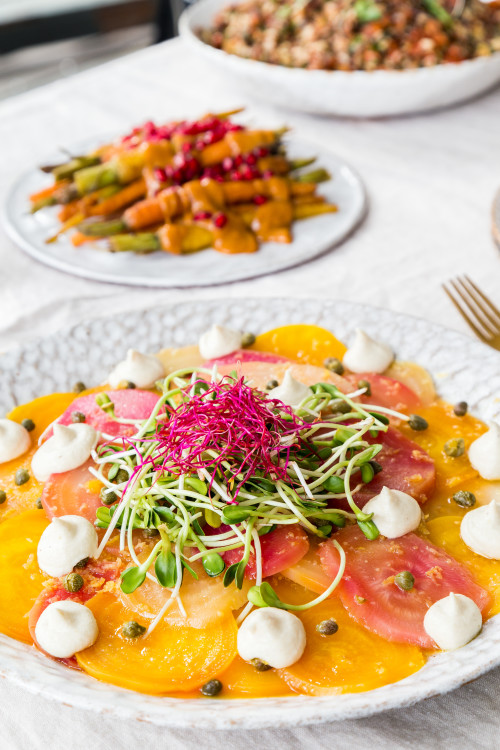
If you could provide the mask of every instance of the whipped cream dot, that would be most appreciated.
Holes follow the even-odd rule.
[[[472,467],[478,471],[482,478],[489,480],[496,480],[500,479],[500,426],[496,423],[490,422],[488,431],[475,440],[469,447],[468,456]]]
[[[51,474],[65,472],[79,467],[88,460],[98,441],[99,433],[90,425],[79,423],[69,426],[61,425],[56,423],[53,428],[53,435],[44,442],[33,456],[31,464],[33,473],[37,480],[43,482],[47,481]]]
[[[126,359],[116,365],[109,375],[107,381],[111,387],[117,388],[125,382],[133,382],[137,388],[152,388],[157,381],[165,376],[165,370],[160,360],[154,355],[144,354],[134,349],[129,349],[126,356]]]
[[[478,635],[482,628],[482,617],[481,612],[475,602],[470,598],[461,594],[450,593],[447,597],[440,599],[429,608],[424,618],[424,629],[441,650],[451,650],[459,648],[467,644]]]
[[[204,360],[216,359],[227,355],[241,348],[242,344],[242,332],[218,325],[213,325],[208,330],[201,335],[198,344],[200,353]]]
[[[380,373],[384,372],[394,360],[394,355],[392,349],[384,343],[377,341],[371,337],[364,331],[358,328],[356,332],[354,340],[351,345],[344,354],[343,361],[344,366],[349,370],[355,373],[369,372]]]
[[[372,519],[381,534],[386,537],[391,539],[400,537],[416,529],[421,522],[422,514],[420,506],[416,500],[407,493],[384,486],[379,494],[370,499],[363,508],[363,513],[373,513]]]
[[[271,607],[266,607],[255,610],[248,615],[238,631],[237,646],[239,655],[246,661],[258,659],[275,668],[284,668],[290,666],[300,659],[304,651],[306,643],[306,635],[304,627],[300,619],[293,614],[285,610]]]
[[[89,608],[79,603],[69,600],[65,600],[52,603],[43,611],[38,620],[35,629],[35,637],[41,648],[51,655],[58,658],[68,658],[95,643],[99,632],[97,623],[93,613]]]
[[[70,573],[77,563],[87,557],[93,557],[97,554],[98,540],[96,531],[92,523],[83,517],[75,515],[66,515],[53,518],[49,526],[45,529],[40,538],[37,549],[37,557],[39,568],[52,577],[59,577]]]
[[[31,440],[28,432],[21,424],[9,419],[5,418],[0,420],[0,464],[7,462],[16,458],[28,451],[31,445]]]
[[[289,368],[285,373],[282,383],[269,391],[268,396],[271,398],[278,399],[288,406],[297,407],[307,396],[311,394],[310,388],[293,377]]]
[[[460,534],[465,544],[473,551],[479,555],[489,558],[500,560],[500,502],[493,500],[489,504],[470,510],[463,518],[461,523]]]

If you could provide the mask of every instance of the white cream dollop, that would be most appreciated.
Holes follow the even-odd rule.
[[[150,388],[154,386],[155,382],[165,376],[165,370],[160,360],[154,355],[144,354],[134,349],[129,349],[126,356],[126,359],[117,364],[108,376],[107,381],[111,387],[118,388],[122,383],[131,382],[138,388]]]
[[[97,622],[91,610],[82,604],[69,600],[65,600],[52,603],[43,611],[38,620],[35,629],[36,639],[41,648],[51,655],[58,658],[68,658],[95,643],[99,632]]]
[[[470,510],[462,519],[460,530],[461,537],[466,545],[477,554],[485,557],[500,560],[500,503],[493,499],[489,504]]]
[[[369,372],[382,373],[390,366],[394,359],[394,354],[391,348],[384,343],[376,341],[372,338],[364,331],[358,328],[353,342],[344,354],[343,361],[344,366],[349,370],[355,373]]]
[[[424,629],[441,650],[452,650],[464,646],[477,636],[482,627],[482,617],[481,612],[475,602],[470,598],[461,594],[450,593],[449,595],[435,602],[427,611],[424,618]]]
[[[286,405],[294,407],[299,405],[305,397],[311,394],[310,388],[293,377],[289,368],[285,373],[282,383],[269,391],[268,396],[281,401]]]
[[[478,438],[470,445],[468,453],[470,463],[474,469],[479,472],[482,478],[489,480],[500,480],[500,425],[492,421],[489,425],[489,430]]]
[[[31,447],[31,440],[28,431],[20,424],[12,420],[6,418],[0,420],[0,464],[14,459],[25,453]]]
[[[76,564],[87,557],[96,557],[98,546],[98,539],[96,531],[92,523],[83,517],[75,515],[66,515],[53,518],[49,526],[45,529],[40,538],[37,549],[37,557],[39,568],[52,577],[59,577],[70,573]]]
[[[239,655],[246,661],[258,659],[275,668],[286,668],[299,660],[304,651],[306,643],[306,635],[304,627],[300,619],[286,610],[270,607],[264,607],[251,612],[238,630],[237,645]]]
[[[200,353],[204,360],[216,359],[227,355],[241,348],[242,344],[242,333],[238,331],[222,326],[215,324],[201,335],[198,344]]]
[[[31,464],[33,473],[37,480],[43,482],[47,481],[51,474],[65,472],[77,468],[87,461],[96,445],[99,437],[98,432],[90,425],[78,423],[69,426],[57,424],[53,426],[53,435],[44,442],[33,456]]]
[[[422,514],[420,506],[416,500],[407,493],[384,486],[379,494],[370,499],[363,508],[363,513],[373,513],[372,519],[381,534],[386,537],[392,539],[400,537],[416,529],[421,522]]]

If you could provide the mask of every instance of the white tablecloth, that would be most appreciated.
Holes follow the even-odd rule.
[[[250,102],[176,40],[4,102],[0,107],[0,202],[16,177],[59,146],[66,146],[94,135],[118,131],[150,118],[161,120],[248,105],[248,117],[261,123],[290,124],[304,137],[341,154],[363,175],[372,204],[367,221],[344,245],[313,263],[274,276],[212,289],[152,291],[95,283],[67,276],[33,262],[3,236],[0,245],[0,350],[90,317],[189,298],[289,295],[362,301],[425,317],[458,329],[467,330],[439,286],[452,275],[466,271],[492,296],[500,293],[500,265],[490,230],[491,201],[500,181],[500,89],[463,107],[413,118],[361,122],[300,116]],[[200,731],[160,731],[143,724],[103,719],[31,696],[6,684],[0,684],[0,748],[11,750],[81,748],[121,750],[140,746],[203,750],[223,742],[236,750],[270,746],[293,749],[333,746],[339,748],[497,748],[500,728],[500,674],[499,670],[450,695],[428,701],[418,706],[368,719],[321,727],[275,732],[271,730],[250,733],[236,730],[221,736]]]

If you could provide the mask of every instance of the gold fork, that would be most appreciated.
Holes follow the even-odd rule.
[[[449,286],[443,283],[443,288],[453,304],[480,340],[495,349],[500,350],[500,311],[469,277],[465,275],[462,277],[458,277],[449,281]]]

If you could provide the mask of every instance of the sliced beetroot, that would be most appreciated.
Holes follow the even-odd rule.
[[[398,411],[412,411],[417,409],[421,404],[419,396],[406,385],[395,379],[375,373],[367,372],[354,375],[352,374],[346,376],[355,388],[361,379],[370,382],[371,391],[371,395],[361,397],[361,401],[365,403],[374,404]]]
[[[306,532],[298,526],[277,526],[279,527],[260,538],[262,559],[262,574],[264,578],[274,575],[298,563],[307,552],[309,548],[309,540]],[[222,555],[228,567],[241,560],[243,553],[242,547],[226,552]],[[255,580],[256,574],[255,554],[251,553],[245,572],[245,577],[251,580]],[[220,528],[213,531],[220,534]]]
[[[209,367],[213,366],[214,364],[221,365],[226,365],[249,362],[267,362],[272,363],[292,361],[284,357],[272,353],[249,350],[238,350],[222,357],[210,360],[204,363],[204,366]]]
[[[97,404],[96,399],[97,394],[89,394],[76,399],[72,403],[58,420],[59,424],[68,425],[72,424],[72,412],[79,412],[84,414],[86,418],[86,423],[91,425],[97,430],[113,436],[132,436],[138,429],[133,425],[121,424],[110,418],[106,412]],[[151,391],[132,389],[124,389],[105,392],[115,405],[115,415],[119,418],[144,420],[148,418],[153,410],[159,398],[158,394]]]
[[[380,492],[383,486],[402,491],[412,495],[419,503],[425,503],[430,497],[435,487],[435,467],[434,462],[427,452],[418,445],[404,436],[396,429],[390,427],[386,433],[379,433],[377,438],[365,438],[372,443],[381,443],[383,447],[381,452],[377,455],[375,460],[382,466],[382,471],[376,474],[371,482],[363,486],[361,490],[354,494],[354,498],[359,507],[363,507],[368,500]]]
[[[397,539],[379,538],[373,541],[367,540],[358,526],[351,526],[335,534],[335,539],[342,547],[346,555],[346,568],[338,590],[342,602],[351,616],[369,630],[390,641],[410,643],[427,648],[436,648],[423,626],[424,617],[430,605],[452,593],[460,593],[473,599],[481,611],[485,611],[490,602],[490,595],[474,581],[467,569],[460,563],[439,548],[411,533]],[[320,544],[319,552],[322,565],[332,579],[339,570],[339,554],[331,541]],[[408,571],[415,577],[412,590],[401,590],[394,581],[394,577],[402,571]]]

